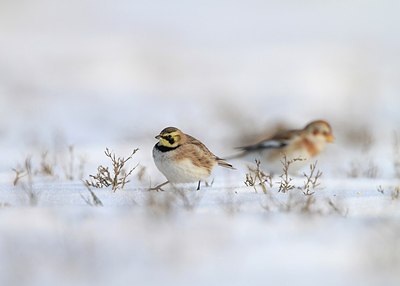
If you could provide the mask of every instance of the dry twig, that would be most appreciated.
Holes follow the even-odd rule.
[[[256,165],[256,169],[253,169],[249,168],[249,173],[246,173],[246,178],[245,182],[244,182],[246,186],[250,186],[254,188],[255,192],[257,192],[257,186],[261,186],[263,193],[267,193],[267,188],[266,184],[268,184],[271,189],[273,185],[272,180],[272,176],[268,174],[267,174],[260,169],[260,160],[255,160]]]
[[[97,168],[97,174],[88,176],[92,179],[85,181],[86,185],[97,188],[109,187],[111,185],[113,193],[118,189],[123,189],[125,185],[129,182],[128,178],[136,168],[138,164],[134,167],[128,171],[126,171],[125,166],[128,161],[132,159],[133,155],[139,150],[135,148],[132,153],[126,158],[120,157],[116,157],[115,153],[111,153],[107,147],[104,154],[111,160],[112,164],[112,171],[109,170],[109,167],[105,167],[101,165]]]

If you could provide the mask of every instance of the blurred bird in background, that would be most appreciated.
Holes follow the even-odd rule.
[[[332,143],[334,139],[331,126],[326,120],[316,120],[309,123],[302,129],[283,130],[279,131],[272,136],[250,145],[238,147],[242,152],[229,158],[229,159],[242,158],[254,162],[260,160],[262,168],[273,174],[282,172],[282,160],[285,155],[288,161],[293,161],[289,169],[289,173],[296,174],[301,168],[310,163],[310,159],[316,156],[325,149],[326,143]]]

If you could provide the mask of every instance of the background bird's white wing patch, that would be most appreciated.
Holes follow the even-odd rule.
[[[268,140],[261,142],[259,145],[260,148],[280,148],[286,146],[288,144],[288,140]]]
[[[257,144],[243,147],[240,147],[240,149],[249,151],[252,150],[271,149],[281,148],[287,145],[288,144],[288,140],[266,140]]]

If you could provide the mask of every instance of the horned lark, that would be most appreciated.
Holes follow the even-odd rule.
[[[295,161],[289,168],[290,173],[294,174],[305,165],[309,163],[309,160],[319,154],[325,147],[326,143],[331,143],[334,141],[334,137],[332,133],[332,129],[329,123],[323,120],[317,120],[309,123],[303,129],[295,130],[285,130],[277,133],[271,137],[249,146],[239,147],[243,152],[236,157],[244,157],[253,161],[257,159],[263,162],[263,167],[274,173],[278,173],[282,171],[282,165],[281,161],[284,155],[286,155],[287,160],[301,159]]]
[[[179,183],[187,183],[198,182],[198,191],[200,188],[200,182],[206,179],[210,176],[213,169],[217,165],[228,168],[233,169],[232,165],[228,163],[224,160],[214,155],[202,142],[174,127],[167,127],[160,132],[155,138],[160,140],[155,145],[153,149],[153,157],[155,164],[159,170],[166,177],[168,181],[152,189],[161,189],[162,186],[168,183],[176,184]]]

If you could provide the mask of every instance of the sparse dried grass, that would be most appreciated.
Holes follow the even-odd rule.
[[[13,185],[15,186],[20,182],[22,178],[26,177],[28,174],[29,170],[31,170],[31,158],[29,155],[25,160],[23,166],[19,165],[15,168],[12,169],[12,170],[15,174],[15,176],[13,180]]]
[[[319,170],[316,169],[317,164],[317,160],[315,163],[310,164],[309,168],[310,174],[304,173],[303,174],[306,179],[302,188],[303,194],[309,196],[313,195],[315,193],[315,189],[316,189],[320,186],[320,182],[319,181],[323,173]]]
[[[23,166],[17,166],[19,167],[12,169],[15,173],[15,177],[13,181],[13,185],[19,188],[25,193],[28,200],[29,205],[34,206],[38,205],[39,197],[39,192],[34,189],[33,179],[32,162],[31,158],[29,155],[25,160]]]
[[[198,206],[202,199],[204,194],[203,192],[191,191],[181,188],[172,185],[172,188],[166,191],[161,192],[145,191],[146,197],[144,207],[147,211],[151,212],[154,216],[168,216],[181,209],[188,211],[194,211]]]
[[[105,167],[101,165],[97,168],[97,175],[89,175],[90,180],[85,180],[85,184],[88,186],[98,188],[108,187],[111,186],[113,193],[118,189],[123,189],[128,182],[129,182],[128,178],[136,168],[137,168],[138,164],[128,170],[125,168],[128,161],[132,159],[134,154],[139,150],[135,148],[130,155],[126,158],[121,157],[117,157],[115,153],[113,153],[106,147],[105,154],[111,161],[112,166],[112,170],[110,171],[109,167]]]
[[[281,161],[283,167],[283,171],[281,175],[279,176],[281,179],[279,183],[279,188],[278,192],[286,193],[295,188],[295,186],[291,184],[292,180],[293,180],[289,175],[289,169],[292,164],[297,161],[301,161],[304,160],[300,158],[296,158],[289,160],[288,160],[286,155],[284,155]]]
[[[390,186],[388,187],[390,194],[390,196],[392,200],[399,200],[400,198],[400,186]],[[377,191],[383,195],[385,195],[385,190],[380,184],[377,188]]]
[[[255,160],[256,165],[256,169],[249,168],[249,172],[247,173],[246,174],[245,182],[244,182],[246,186],[250,186],[254,188],[255,192],[257,192],[257,188],[258,186],[262,188],[263,193],[267,193],[267,184],[271,189],[273,185],[272,180],[272,176],[269,174],[267,174],[259,168],[261,163],[260,160]]]
[[[295,212],[306,214],[326,214],[327,210],[334,213],[345,215],[345,210],[343,210],[335,203],[330,198],[326,201],[318,200],[314,192],[321,187],[320,181],[323,174],[317,167],[317,162],[310,164],[309,171],[303,173],[304,179],[303,183],[300,185],[296,184],[292,177],[289,174],[290,165],[301,159],[295,159],[289,160],[284,155],[281,161],[282,165],[282,173],[275,185],[277,185],[277,193],[273,194],[274,184],[271,177],[262,173],[259,162],[256,162],[258,167],[246,174],[245,185],[253,187],[257,191],[256,187],[261,186],[263,193],[267,195],[267,199],[261,204],[262,208],[268,211]],[[268,184],[269,188],[265,185]]]
[[[47,150],[40,153],[39,160],[33,160],[34,156],[31,155],[27,156],[22,164],[19,164],[11,170],[14,172],[14,177],[12,182],[13,186],[17,187],[25,192],[27,196],[30,205],[37,205],[39,198],[39,192],[35,190],[34,184],[37,179],[49,178],[52,179],[57,180],[63,177],[68,180],[73,180],[78,177],[82,178],[85,162],[84,158],[80,156],[78,168],[77,168],[75,155],[73,151],[74,147],[69,145],[68,150],[69,155],[67,160],[64,160],[64,154],[62,153],[50,152]],[[68,169],[61,167],[64,165],[69,165]]]
[[[86,162],[83,156],[79,156],[77,160],[74,150],[74,146],[68,146],[68,152],[67,159],[66,160],[64,152],[51,152],[47,150],[40,153],[40,158],[38,162],[33,160],[34,156],[27,156],[23,164],[18,164],[17,167],[12,169],[15,173],[15,177],[13,181],[13,185],[16,185],[20,179],[27,175],[26,167],[27,165],[27,160],[30,160],[29,164],[31,169],[31,175],[35,177],[44,177],[54,179],[59,179],[64,177],[67,181],[68,180],[82,179]]]
[[[345,208],[341,206],[331,198],[330,197],[327,201],[329,207],[332,212],[341,216],[346,217],[348,214],[348,209]]]
[[[391,193],[391,196],[392,200],[399,200],[400,198],[400,186],[396,186],[398,187],[394,187]]]
[[[85,195],[80,194],[82,199],[89,205],[92,206],[103,206],[103,204],[102,202],[88,185],[85,184],[85,185],[87,189],[90,194],[90,196],[88,197],[83,196]]]
[[[378,192],[382,194],[384,194],[384,190],[382,186],[380,184],[377,189]]]
[[[45,151],[41,153],[40,168],[34,173],[46,176],[54,177],[55,175],[55,170],[54,170],[56,163],[53,161],[54,162],[50,162],[48,158],[49,152],[47,151]]]
[[[62,162],[62,168],[64,172],[64,175],[65,179],[72,181],[76,179],[82,180],[84,176],[85,160],[83,156],[79,156],[78,159],[75,153],[75,149],[73,145],[69,145],[71,146],[68,146],[67,159]]]

